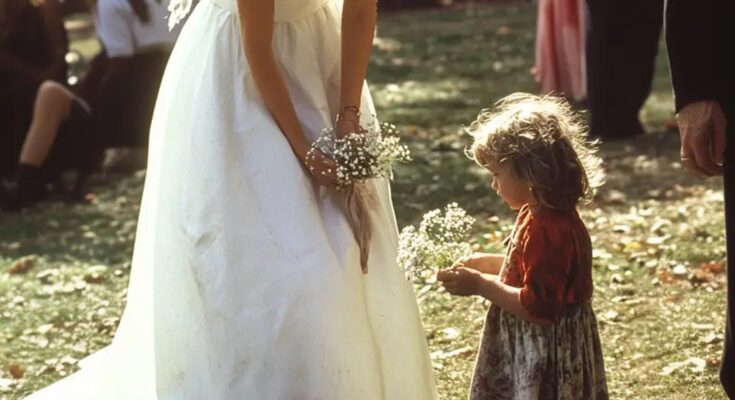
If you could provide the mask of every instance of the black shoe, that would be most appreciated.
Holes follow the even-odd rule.
[[[41,178],[41,173],[39,168],[24,165],[20,165],[13,180],[3,179],[0,183],[0,208],[6,212],[17,212],[34,204],[35,203],[48,197],[48,191],[43,180]]]

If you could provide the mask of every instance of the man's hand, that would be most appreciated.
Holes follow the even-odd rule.
[[[726,141],[726,119],[718,101],[707,100],[688,104],[680,110],[677,116],[681,140],[681,147],[680,154],[682,165],[689,170],[704,176],[723,175],[723,164]]]

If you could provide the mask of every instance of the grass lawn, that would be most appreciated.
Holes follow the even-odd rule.
[[[595,293],[594,304],[600,325],[612,399],[725,399],[716,378],[725,316],[724,236],[723,195],[720,181],[696,179],[678,167],[678,135],[663,128],[674,112],[663,48],[658,63],[653,93],[641,114],[651,133],[633,141],[602,144],[609,180],[594,202],[581,210],[593,236]],[[513,224],[513,215],[490,190],[490,177],[461,155],[468,138],[460,130],[482,109],[509,92],[535,90],[532,78],[535,9],[531,4],[510,4],[446,10],[425,10],[382,15],[369,74],[374,98],[381,118],[400,125],[416,161],[397,170],[393,195],[400,226],[417,222],[423,213],[454,200],[475,215],[479,221],[473,242],[478,249],[501,251],[501,240]],[[123,307],[144,173],[96,177],[93,204],[77,206],[50,201],[19,215],[0,215],[0,369],[0,398],[17,399],[76,370],[78,360],[110,342]],[[467,391],[487,304],[474,299],[452,298],[430,282],[416,286],[441,398],[464,399]],[[90,41],[81,43],[80,51],[86,55],[95,45]]]

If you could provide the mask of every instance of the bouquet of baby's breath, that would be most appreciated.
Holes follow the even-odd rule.
[[[337,138],[334,128],[328,128],[322,131],[319,138],[313,143],[307,155],[307,165],[311,164],[318,150],[335,162],[336,171],[324,171],[325,175],[334,172],[337,178],[337,187],[344,194],[346,215],[360,250],[360,264],[362,272],[367,274],[369,250],[372,235],[369,211],[371,194],[369,188],[363,184],[366,180],[374,178],[392,178],[392,167],[395,162],[406,162],[411,160],[408,148],[400,143],[397,127],[386,123],[371,123],[365,130],[348,134],[342,138]]]
[[[395,163],[411,161],[411,157],[408,148],[400,142],[397,128],[393,124],[383,123],[378,124],[373,123],[362,133],[351,133],[343,138],[337,138],[332,128],[324,129],[319,138],[313,143],[308,157],[314,157],[314,151],[319,150],[335,162],[338,182],[338,188],[343,189],[372,178],[392,178],[392,168]]]
[[[406,227],[400,232],[398,263],[406,272],[408,278],[414,280],[425,280],[440,269],[448,268],[458,259],[472,254],[472,250],[468,240],[469,233],[476,220],[454,202],[444,208],[443,213],[441,209],[432,210],[424,215],[418,229],[413,226]]]

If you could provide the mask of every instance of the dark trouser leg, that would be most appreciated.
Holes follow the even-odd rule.
[[[587,0],[587,28],[586,53],[588,101],[591,119],[591,134],[598,136],[612,138],[621,138],[634,136],[644,131],[638,117],[640,109],[650,93],[660,33],[663,22],[663,0]]]
[[[727,262],[727,308],[725,341],[720,376],[722,385],[730,399],[735,399],[735,309],[735,143],[729,144],[725,159],[725,205],[726,227]],[[729,142],[735,137],[735,128],[730,128]]]

